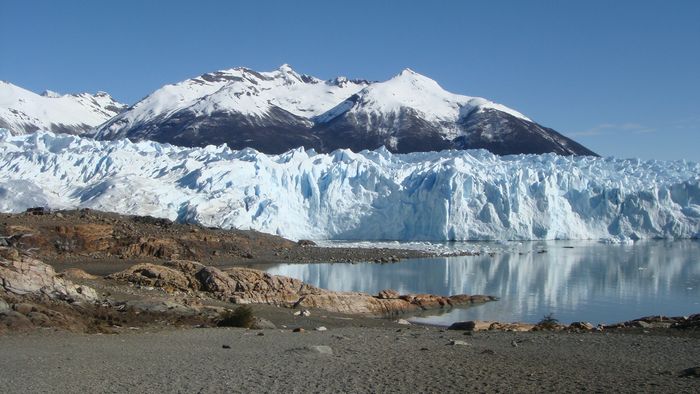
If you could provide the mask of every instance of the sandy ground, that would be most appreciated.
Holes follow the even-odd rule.
[[[5,393],[50,392],[187,392],[412,392],[560,392],[583,391],[612,392],[699,392],[700,378],[678,377],[680,371],[700,364],[700,342],[697,338],[636,334],[560,333],[537,332],[529,333],[486,332],[471,335],[429,327],[395,325],[390,327],[349,327],[299,333],[281,329],[257,331],[233,328],[190,329],[128,332],[117,335],[89,335],[50,331],[0,337],[0,386]],[[333,354],[319,353],[313,346],[329,346]],[[453,339],[467,344],[450,345]]]

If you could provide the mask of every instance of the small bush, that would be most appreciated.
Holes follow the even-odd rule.
[[[246,305],[247,306],[241,306],[232,311],[228,310],[221,313],[217,322],[217,326],[222,327],[237,327],[250,328],[254,322],[254,318],[252,308]]]
[[[551,330],[556,328],[559,324],[559,323],[558,319],[554,318],[553,313],[550,313],[546,315],[537,323],[537,326],[543,329],[546,329]]]

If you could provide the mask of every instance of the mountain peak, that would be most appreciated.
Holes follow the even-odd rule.
[[[419,73],[416,72],[409,68],[405,68],[398,74],[388,81],[386,82],[392,82],[390,81],[405,83],[409,83],[415,86],[423,85],[432,89],[439,88],[437,89],[443,90],[436,81]]]
[[[41,96],[51,98],[57,98],[61,96],[59,93],[47,89],[43,92],[42,92]]]
[[[289,64],[285,63],[278,68],[278,72],[279,71],[286,73],[295,73],[291,66]]]
[[[86,93],[74,94],[60,94],[50,90],[46,90],[40,94],[25,89],[8,82],[0,83],[0,124],[14,135],[30,133],[37,130],[76,134],[83,133],[115,116],[125,108],[123,104],[116,102],[107,94],[103,96]]]

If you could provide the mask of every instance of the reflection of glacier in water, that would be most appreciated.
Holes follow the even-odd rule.
[[[563,322],[584,320],[596,323],[621,321],[652,314],[681,315],[700,312],[700,243],[696,240],[679,241],[651,241],[625,245],[606,245],[589,242],[558,241],[525,243],[521,245],[520,252],[490,256],[476,256],[412,260],[394,264],[288,264],[275,266],[269,269],[270,273],[295,277],[320,287],[335,290],[375,293],[381,289],[392,288],[404,293],[428,293],[450,295],[463,293],[497,295],[500,301],[472,308],[456,309],[444,314],[426,317],[417,317],[412,320],[445,325],[460,320],[488,320],[536,322],[549,312]]]

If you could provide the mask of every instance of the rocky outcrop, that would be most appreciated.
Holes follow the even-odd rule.
[[[46,296],[50,299],[55,299],[69,301],[93,301],[97,299],[97,293],[90,287],[77,285],[58,275],[52,267],[38,260],[24,256],[19,256],[15,259],[9,260],[5,258],[0,258],[0,291],[20,296],[28,295],[39,296]]]
[[[539,330],[538,326],[534,324],[518,322],[510,323],[505,323],[494,321],[484,321],[476,320],[472,321],[456,322],[449,326],[447,330],[477,331],[487,331],[491,330],[500,331],[520,332],[529,331],[534,331]]]
[[[601,325],[595,326],[589,322],[579,321],[570,323],[569,325],[560,324],[556,322],[541,322],[537,324],[525,323],[520,322],[508,323],[493,321],[483,321],[477,320],[471,321],[455,322],[447,328],[451,330],[474,331],[486,331],[490,330],[501,331],[572,331],[576,332],[587,331],[600,331],[622,329],[686,329],[695,330],[700,329],[700,313],[687,316],[668,317],[666,316],[649,316],[623,322],[606,325]]]
[[[700,313],[691,315],[671,317],[660,315],[652,316],[648,316],[632,320],[603,326],[604,329],[636,328],[649,329],[663,329],[667,328],[688,329],[700,329]]]
[[[352,314],[393,315],[420,310],[445,308],[494,301],[495,297],[476,295],[477,296],[461,295],[448,297],[425,294],[415,294],[401,295],[392,290],[384,290],[376,296],[358,292],[336,292],[318,288],[296,279],[275,275],[249,268],[233,268],[225,270],[186,261],[171,261],[162,266],[151,264],[138,264],[126,270],[109,276],[108,279],[119,280],[144,285],[188,291],[202,291],[214,298],[238,304],[265,304],[298,308],[315,308],[335,312]]]
[[[76,284],[67,279],[65,275],[57,274],[52,267],[36,259],[19,254],[16,249],[2,248],[0,252],[0,333],[7,331],[25,331],[40,327],[50,327],[59,328],[75,331],[85,331],[87,326],[81,314],[86,308],[92,308],[98,297],[96,291],[90,287]]]
[[[152,264],[137,264],[124,271],[119,272],[108,276],[108,279],[120,280],[145,286],[149,286],[162,288],[167,291],[182,291],[199,290],[199,282],[190,275],[188,275],[181,271],[173,268]]]

